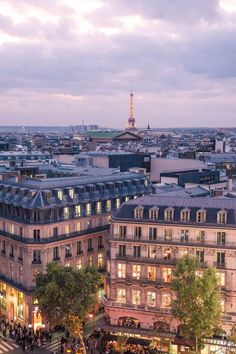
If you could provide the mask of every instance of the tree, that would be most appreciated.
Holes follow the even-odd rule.
[[[203,345],[203,338],[213,335],[215,328],[219,327],[221,314],[220,289],[215,269],[213,268],[205,268],[200,276],[197,272],[200,266],[197,259],[186,255],[180,259],[173,274],[174,278],[172,285],[176,298],[173,302],[172,307],[173,314],[180,322],[182,333],[186,339],[193,341],[195,349],[195,353],[199,353]]]
[[[60,324],[64,325],[71,335],[79,337],[85,350],[82,333],[82,324],[86,316],[95,304],[95,296],[101,280],[100,275],[94,268],[86,267],[79,270],[68,267],[64,267],[55,262],[52,262],[47,265],[45,273],[39,273],[35,279],[36,286],[34,292],[34,296],[38,301],[38,305],[41,312],[45,316],[51,325],[55,325]]]

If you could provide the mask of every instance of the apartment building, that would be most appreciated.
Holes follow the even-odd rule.
[[[45,269],[48,262],[57,261],[66,266],[71,266],[80,268],[85,265],[94,266],[100,270],[105,272],[106,260],[106,241],[109,231],[110,216],[113,211],[119,208],[123,202],[151,192],[153,187],[143,175],[128,173],[117,173],[112,175],[88,177],[77,177],[42,179],[30,179],[18,180],[13,178],[0,182],[0,275],[1,307],[2,313],[12,320],[16,320],[36,327],[41,326],[43,320],[38,310],[37,303],[32,303],[32,293],[35,275]],[[97,297],[101,297],[104,288],[102,286]]]
[[[208,198],[174,197],[151,195],[133,200],[123,204],[120,209],[113,214],[111,221],[111,233],[109,239],[108,284],[107,295],[102,298],[112,332],[132,333],[138,335],[144,334],[151,337],[161,333],[178,333],[178,321],[172,316],[171,305],[174,294],[171,288],[173,270],[178,260],[187,253],[198,258],[200,264],[199,275],[204,267],[211,266],[216,267],[219,283],[221,287],[222,327],[227,333],[230,329],[232,324],[236,322],[236,200],[223,198]]]

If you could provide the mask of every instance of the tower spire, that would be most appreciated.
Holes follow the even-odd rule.
[[[134,95],[132,91],[130,94],[130,100],[129,115],[127,127],[127,130],[135,130],[137,129],[134,116]]]

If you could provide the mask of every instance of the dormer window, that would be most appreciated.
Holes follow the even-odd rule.
[[[222,211],[218,211],[217,216],[217,223],[222,224],[226,224],[227,222],[227,211],[225,210],[220,210]]]
[[[60,189],[58,192],[57,190],[57,196],[59,200],[62,200],[63,198],[63,193]]]
[[[141,206],[139,206],[135,208],[134,211],[134,215],[135,219],[142,219],[143,217],[143,207]]]
[[[174,209],[172,208],[169,208],[165,209],[165,220],[168,221],[172,221],[174,217]]]
[[[205,209],[201,209],[197,211],[196,217],[196,221],[199,223],[205,223],[206,221],[206,211]]]
[[[159,209],[156,207],[152,207],[149,211],[149,219],[152,220],[157,220],[158,218],[158,213]]]
[[[72,200],[74,197],[74,189],[72,188],[70,189],[69,190],[69,195]]]
[[[190,219],[190,210],[187,208],[186,208],[182,210],[181,213],[181,221],[186,222],[188,222]]]

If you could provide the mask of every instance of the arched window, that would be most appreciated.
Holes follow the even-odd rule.
[[[205,223],[206,221],[206,211],[205,209],[201,209],[197,211],[196,216],[196,221],[199,223]]]
[[[143,217],[143,207],[141,206],[139,206],[135,208],[134,211],[134,218],[137,219],[142,219]]]
[[[158,218],[158,214],[159,208],[155,207],[152,207],[149,211],[149,219],[152,220],[157,220]]]
[[[181,209],[181,213],[180,215],[181,221],[186,222],[188,222],[190,219],[190,209],[186,208],[185,207],[182,211]]]
[[[165,220],[168,221],[172,221],[174,217],[174,209],[170,207],[166,209],[165,210]]]
[[[225,210],[221,210],[217,212],[217,223],[222,224],[226,224],[227,222],[227,211]]]

